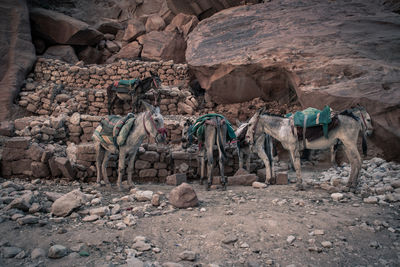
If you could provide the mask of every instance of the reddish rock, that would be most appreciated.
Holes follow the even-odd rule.
[[[78,56],[79,60],[81,60],[85,62],[85,64],[96,64],[101,62],[103,54],[101,54],[103,53],[94,47],[88,46],[87,47],[80,52],[79,52]]]
[[[163,30],[165,27],[165,23],[163,19],[160,15],[156,14],[150,15],[147,19],[145,26],[146,32],[159,31]]]
[[[123,41],[130,42],[134,41],[137,37],[146,33],[146,29],[144,24],[139,20],[134,19],[129,21],[124,33],[123,40]]]
[[[117,59],[121,59],[119,58],[126,59],[136,59],[139,57],[142,50],[142,47],[138,42],[134,41],[122,47],[117,54],[114,55],[107,59],[107,62],[110,63],[114,62]]]
[[[143,178],[146,177],[156,177],[157,173],[157,170],[155,169],[143,169],[139,171],[139,177]]]
[[[193,207],[198,205],[198,199],[196,194],[192,187],[188,184],[184,183],[171,190],[170,194],[169,195],[169,203],[178,208],[184,208]]]
[[[14,161],[7,163],[11,165],[13,175],[14,174],[24,174],[24,172],[29,171],[31,171],[31,165],[32,161],[29,159],[23,159],[15,161]]]
[[[196,27],[199,22],[199,21],[196,16],[182,13],[180,13],[173,18],[171,22],[165,29],[165,31],[173,31],[177,29],[183,33],[183,36],[185,40],[186,38],[191,31]]]
[[[2,28],[0,42],[0,121],[4,121],[12,112],[11,106],[25,79],[27,74],[31,71],[33,65],[36,59],[35,49],[32,40],[29,19],[29,13],[27,5],[27,1],[1,1],[0,8],[1,17],[0,18],[0,24]]]
[[[187,177],[185,173],[177,173],[166,177],[166,184],[168,185],[172,185],[177,186],[183,183],[186,183],[187,181]]]
[[[12,161],[19,160],[25,158],[26,153],[26,149],[16,148],[5,147],[3,150],[2,155],[2,160],[7,161]]]
[[[39,8],[33,8],[30,13],[30,18],[32,22],[32,26],[34,33],[53,43],[76,45],[93,45],[98,43],[103,38],[103,34],[91,27],[86,23],[61,13],[50,10]]]
[[[32,174],[33,176],[39,178],[48,177],[50,173],[47,165],[41,162],[32,162],[31,164],[31,168]]]
[[[26,154],[31,160],[36,161],[41,161],[42,155],[44,151],[45,150],[36,143],[33,143],[30,147],[26,152]]]
[[[10,137],[14,135],[14,122],[12,121],[3,121],[1,122],[0,123],[0,135],[4,136],[8,136]]]
[[[55,163],[57,167],[61,172],[64,177],[72,180],[75,179],[75,170],[73,169],[71,164],[68,158],[62,157],[56,157],[55,159]]]
[[[123,26],[118,21],[109,19],[103,19],[103,20],[97,23],[94,28],[100,32],[104,34],[111,34],[115,35],[119,32],[118,31],[123,29]]]
[[[237,175],[226,177],[229,186],[239,185],[250,186],[254,183],[253,182],[257,181],[257,175],[253,174],[244,174],[242,175]],[[221,177],[219,176],[215,176],[213,179],[213,183],[214,185],[221,184]]]
[[[72,46],[66,45],[54,45],[56,46],[51,46],[47,49],[43,55],[43,57],[48,58],[57,59],[73,64],[77,63],[79,61],[77,56]]]
[[[375,129],[374,138],[376,145],[383,149],[386,159],[400,159],[400,121],[396,118],[400,117],[400,108],[398,104],[400,97],[400,77],[397,70],[399,58],[397,42],[399,33],[393,29],[393,21],[398,21],[398,15],[385,10],[380,3],[373,1],[355,1],[349,2],[342,0],[333,2],[309,1],[300,5],[296,2],[282,8],[281,3],[276,1],[252,6],[245,6],[224,10],[207,19],[201,21],[188,37],[187,43],[186,60],[201,85],[216,103],[232,103],[245,101],[261,96],[264,100],[288,103],[290,95],[296,93],[300,102],[304,108],[309,107],[322,108],[326,104],[336,110],[342,110],[359,103],[365,107],[371,115]],[[372,15],[369,10],[376,10]],[[346,13],[353,16],[342,16]]]
[[[141,55],[143,59],[162,60],[172,60],[176,63],[180,63],[185,62],[185,55],[186,43],[180,33],[174,32],[162,32],[154,31],[147,34],[141,36],[137,39],[143,46],[142,54]]]

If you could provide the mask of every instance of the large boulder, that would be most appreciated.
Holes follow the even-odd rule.
[[[107,59],[107,63],[111,63],[118,59],[137,59],[140,55],[142,48],[142,47],[138,42],[134,41],[126,45],[116,54]]]
[[[198,205],[198,199],[196,194],[194,190],[190,185],[186,183],[182,183],[182,184],[172,189],[169,195],[169,202],[174,206],[178,208],[184,208],[193,207]]]
[[[183,33],[183,36],[185,40],[186,38],[191,31],[196,27],[199,22],[199,21],[196,16],[192,15],[188,15],[186,14],[180,13],[172,19],[171,23],[164,29],[167,31],[173,31],[176,29]]]
[[[176,32],[169,32],[163,31],[164,32],[154,31],[147,34],[141,36],[137,39],[143,46],[141,57],[145,59],[158,60],[172,60],[176,63],[181,63],[185,61],[185,55],[186,43],[183,38],[182,35]]]
[[[0,18],[0,77],[0,121],[2,121],[10,114],[12,102],[14,98],[17,94],[27,74],[31,69],[36,59],[35,53],[35,49],[32,43],[31,32],[29,22],[29,14],[26,1],[20,1],[6,0],[0,2],[0,12],[2,15]]]
[[[80,207],[84,204],[89,200],[88,196],[83,193],[78,189],[77,189],[70,192],[55,200],[51,207],[51,213],[55,216],[63,217],[68,216],[71,212]]]
[[[258,96],[266,100],[276,100],[287,103],[296,93],[302,106],[321,108],[326,104],[337,110],[348,108],[357,103],[365,106],[371,115],[374,123],[376,144],[382,148],[387,159],[400,159],[400,123],[398,119],[400,115],[399,101],[400,97],[400,77],[399,73],[400,57],[398,50],[400,43],[400,15],[386,11],[377,1],[314,1],[273,1],[268,3],[228,9],[200,22],[188,37],[186,59],[201,85],[216,103],[232,103],[246,101]]]
[[[30,17],[32,24],[33,33],[36,35],[41,37],[49,42],[58,44],[81,45],[95,45],[103,38],[103,34],[90,26],[87,23],[61,13],[41,8],[33,8],[30,13]]]

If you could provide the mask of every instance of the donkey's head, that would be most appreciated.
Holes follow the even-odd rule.
[[[151,71],[150,70],[151,78],[150,76],[151,80],[151,83],[153,88],[155,89],[159,89],[161,86],[161,80],[159,76],[157,76],[159,75],[155,73]]]
[[[238,120],[236,120],[236,124],[238,127],[235,132],[236,137],[239,142],[246,142],[246,135],[249,125],[249,123],[247,122],[241,122]]]
[[[193,121],[191,119],[187,119],[184,123],[182,130],[182,136],[181,140],[182,144],[182,148],[186,149],[187,148],[191,145],[193,140],[192,141],[193,136],[191,134],[191,130],[193,125]]]
[[[262,109],[260,109],[252,116],[248,122],[248,126],[246,134],[245,141],[246,142],[249,144],[253,144],[254,142],[254,137],[256,130],[259,118],[259,117],[264,111],[263,107]]]
[[[161,142],[165,142],[166,138],[166,130],[164,127],[164,123],[163,116],[161,115],[159,107],[154,107],[144,101],[142,101],[142,103],[145,107],[146,110],[144,115],[143,116],[143,124],[146,134],[151,136],[155,139],[157,143]]]
[[[371,117],[364,107],[360,106],[362,105],[358,105],[352,109],[352,111],[356,117],[357,116],[360,120],[361,126],[362,126],[362,130],[365,136],[371,136],[373,132],[373,129]]]

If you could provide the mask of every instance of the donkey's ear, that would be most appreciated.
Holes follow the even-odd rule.
[[[160,109],[157,105],[157,107],[153,107],[154,109],[155,114],[156,113],[160,113]]]
[[[142,100],[141,102],[145,107],[146,110],[150,112],[153,112],[154,108],[154,107],[145,101]]]
[[[241,123],[236,117],[236,121],[235,121],[237,126],[239,127],[241,124]]]

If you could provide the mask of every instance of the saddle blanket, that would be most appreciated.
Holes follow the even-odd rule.
[[[302,111],[298,111],[293,115],[290,113],[285,116],[289,117],[293,116],[294,121],[294,125],[298,127],[306,127],[308,132],[309,127],[322,126],[323,132],[324,132],[324,136],[327,137],[328,135],[328,124],[331,123],[331,110],[329,106],[325,106],[323,110],[322,111],[315,108],[310,107]]]
[[[111,89],[119,93],[127,93],[131,91],[137,87],[135,86],[139,83],[139,79],[134,79],[130,80],[119,80],[117,83],[116,81]]]
[[[190,131],[189,134],[192,135],[196,136],[199,140],[204,140],[205,122],[209,120],[211,120],[217,117],[224,121],[226,123],[227,127],[227,135],[226,137],[228,141],[235,139],[236,139],[236,135],[229,121],[223,116],[219,114],[210,113],[202,116],[197,119]]]
[[[127,116],[123,117],[116,115],[111,115],[106,117],[101,120],[100,125],[96,129],[93,134],[92,139],[108,145],[113,145],[117,147],[124,145],[129,134],[134,124],[135,120],[134,114],[130,113]]]

